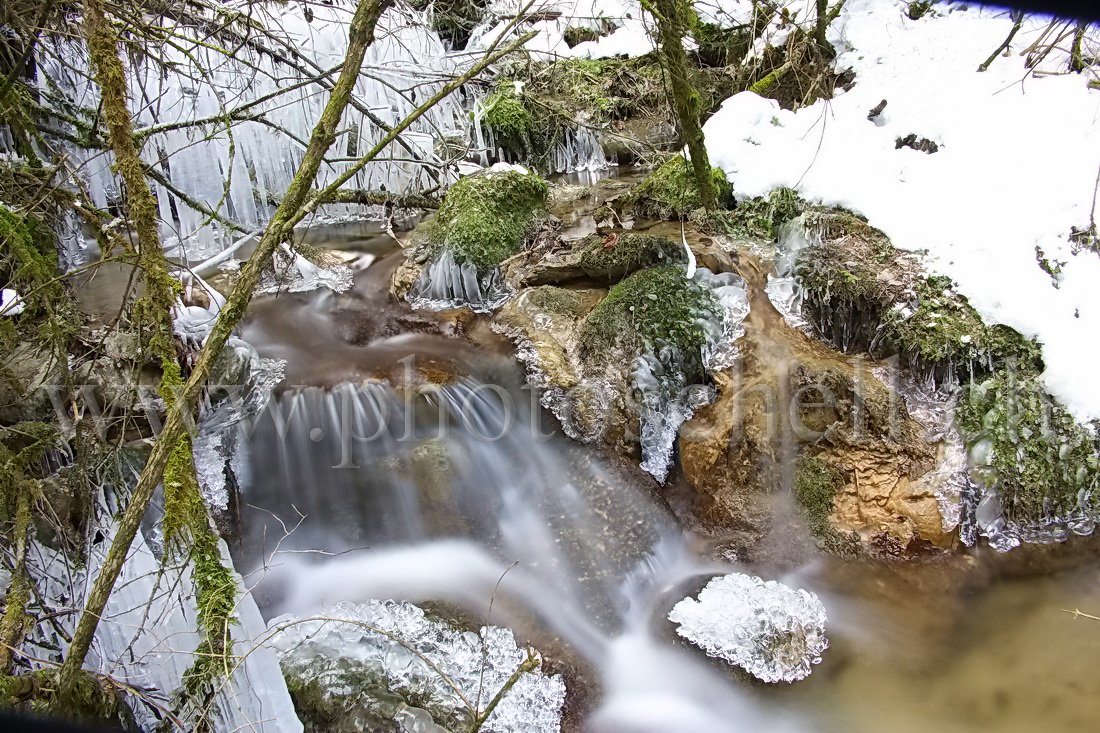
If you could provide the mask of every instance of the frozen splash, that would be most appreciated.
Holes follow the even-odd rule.
[[[809,324],[802,315],[802,295],[796,279],[796,267],[799,254],[804,248],[811,245],[811,235],[805,228],[804,215],[780,225],[778,233],[779,246],[773,274],[769,274],[765,290],[772,304],[790,326],[808,332]]]
[[[679,626],[676,632],[712,655],[742,668],[765,682],[796,681],[808,676],[829,644],[825,634],[826,614],[824,606],[815,594],[744,574],[734,573],[712,579],[700,593],[697,600],[686,598],[675,605],[667,617]]]
[[[382,718],[393,715],[404,731],[436,731],[461,729],[471,720],[470,707],[482,711],[526,659],[528,653],[518,648],[511,630],[485,625],[477,632],[463,632],[443,622],[427,618],[419,607],[405,602],[370,600],[362,603],[341,602],[319,614],[329,620],[304,620],[288,615],[273,619],[268,626],[274,631],[271,642],[280,654],[282,667],[289,677],[319,684],[330,695],[339,697],[341,706],[371,709]],[[560,675],[547,675],[537,670],[521,675],[481,728],[488,733],[554,733],[558,732],[566,687]],[[395,694],[407,703],[387,709],[383,699],[372,703],[365,699],[378,692]],[[423,728],[408,726],[414,720]]]

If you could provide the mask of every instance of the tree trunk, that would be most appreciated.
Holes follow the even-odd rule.
[[[119,174],[126,185],[128,211],[137,239],[139,259],[146,291],[145,301],[138,310],[141,316],[153,328],[150,344],[155,354],[162,359],[174,361],[176,357],[172,334],[171,307],[175,300],[177,283],[170,276],[159,238],[158,221],[158,204],[145,179],[144,166],[138,154],[134,138],[131,116],[128,109],[125,75],[118,49],[118,37],[106,16],[100,0],[86,0],[84,31],[97,82],[101,89],[103,116],[106,123]]]
[[[273,217],[256,252],[243,267],[233,294],[202,351],[187,382],[174,402],[164,429],[153,447],[146,466],[133,491],[105,561],[97,576],[75,631],[61,670],[61,693],[71,692],[93,640],[98,623],[120,572],[153,492],[163,476],[165,466],[191,419],[191,412],[210,369],[251,297],[262,270],[275,248],[289,236],[288,222],[306,200],[324,155],[335,139],[338,125],[358,77],[366,49],[373,42],[375,27],[380,15],[392,4],[392,0],[361,0],[350,24],[347,55],[340,75],[285,198]],[[88,39],[97,68],[106,64],[100,72],[106,110],[108,99],[121,104],[125,112],[125,83],[115,37],[97,0],[85,3]],[[125,176],[130,187],[129,175],[141,179],[135,190],[148,192],[134,145],[128,113],[125,119],[107,119],[114,137],[116,123],[120,135],[125,131],[130,147],[122,140],[116,152],[121,170],[123,154],[134,153]],[[152,235],[156,234],[155,206],[139,213],[152,217]],[[148,222],[143,218],[138,231],[140,245],[143,235],[149,237]]]
[[[706,148],[701,123],[702,103],[699,93],[691,84],[687,55],[682,42],[683,37],[689,34],[694,14],[688,0],[653,0],[652,5],[646,4],[656,21],[660,51],[668,76],[669,89],[685,143],[689,150],[693,172],[704,208],[712,212],[716,207],[716,196],[709,159]]]
[[[1075,73],[1081,73],[1086,67],[1083,56],[1082,47],[1086,28],[1088,24],[1085,20],[1080,20],[1075,30],[1071,53],[1070,70]]]

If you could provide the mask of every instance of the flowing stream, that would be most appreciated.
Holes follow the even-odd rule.
[[[502,340],[483,329],[470,334],[476,345],[455,345],[453,315],[413,312],[385,295],[393,260],[380,237],[337,245],[374,251],[381,259],[357,274],[350,292],[264,296],[253,307],[243,333],[266,356],[287,359],[287,379],[246,446],[250,476],[241,493],[242,536],[233,549],[265,615],[308,614],[341,602],[385,598],[450,604],[477,620],[512,628],[564,673],[569,696],[562,729],[599,731],[900,730],[931,724],[946,730],[1028,730],[1044,724],[1041,708],[1064,730],[1086,730],[1096,698],[1095,652],[1100,651],[1100,626],[1058,610],[1100,606],[1095,565],[1051,577],[997,581],[1001,566],[981,555],[945,565],[884,567],[819,558],[787,572],[701,560],[702,540],[679,526],[664,494],[636,467],[606,460],[556,433],[554,417],[542,413]],[[729,668],[676,639],[665,617],[672,605],[715,575],[740,571],[761,574],[819,593],[828,611],[831,646],[812,676],[799,684],[751,685],[736,682]],[[423,387],[425,374],[452,375],[444,386]],[[587,214],[578,208],[568,226],[584,232]],[[1035,701],[1024,716],[1017,698]]]

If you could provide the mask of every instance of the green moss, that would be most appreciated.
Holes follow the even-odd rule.
[[[605,235],[591,235],[582,240],[578,245],[582,252],[579,264],[590,276],[605,277],[614,283],[632,272],[659,264],[668,264],[686,261],[682,245],[661,237],[641,234],[625,233],[617,235],[617,240],[611,248],[605,248]]]
[[[522,97],[516,92],[515,85],[510,82],[504,82],[484,102],[483,125],[492,135],[497,146],[504,148],[522,159],[530,155],[533,150],[533,143],[536,133],[535,118],[525,106]]]
[[[86,670],[78,670],[71,695],[63,700],[56,694],[59,687],[56,668],[47,667],[32,672],[16,676],[0,674],[0,707],[21,709],[34,713],[60,717],[87,725],[105,725],[131,728],[133,724],[132,716],[121,696],[121,690],[108,681]]]
[[[716,297],[710,290],[686,279],[682,267],[662,266],[639,270],[614,286],[607,295],[585,319],[581,331],[582,357],[600,360],[615,358],[617,347],[636,355],[643,349],[653,352],[666,345],[674,346],[687,358],[695,357],[698,362],[693,377],[701,376],[700,350],[707,341],[707,335],[699,319],[716,320],[722,316]]]
[[[521,249],[528,230],[545,209],[548,183],[536,175],[512,171],[502,172],[484,171],[460,180],[448,192],[434,222],[418,236],[428,237],[437,249],[448,248],[459,262],[471,262],[481,269],[494,266]]]
[[[532,307],[538,310],[561,315],[576,315],[582,304],[582,297],[575,292],[564,288],[546,285],[526,290],[528,301]]]
[[[839,471],[814,456],[802,455],[797,462],[792,487],[795,497],[804,510],[809,528],[818,541],[820,547],[828,553],[842,557],[855,557],[862,554],[860,541],[856,533],[844,533],[836,529],[829,520],[833,510],[836,495],[843,484],[843,479]]]
[[[908,4],[907,15],[911,20],[919,20],[932,9],[933,4],[932,0],[914,0]]]
[[[195,653],[195,661],[185,674],[184,688],[195,698],[208,694],[214,681],[225,673],[228,658],[232,653],[232,641],[228,627],[237,623],[233,616],[237,600],[238,588],[232,571],[223,565],[217,536],[211,526],[196,474],[190,436],[183,436],[175,447],[166,464],[163,480],[164,508],[162,527],[166,545],[177,550],[187,548],[188,556],[193,563],[198,623],[204,637]],[[176,362],[164,361],[160,392],[167,405],[172,406],[183,383],[179,366]]]
[[[1011,360],[1026,368],[1037,368],[1041,366],[1040,347],[1006,325],[987,326],[966,299],[955,291],[953,282],[945,276],[921,276],[915,283],[916,297],[909,302],[916,308],[907,318],[897,308],[886,311],[882,318],[883,335],[890,339],[900,352],[916,356],[927,364],[943,362],[965,366],[968,371],[975,364],[986,368]]]
[[[58,261],[52,235],[47,227],[32,215],[16,212],[0,204],[0,271],[0,278],[6,286],[16,289],[25,300],[26,309],[18,318],[22,320],[33,320],[48,313],[47,301],[61,297],[63,287],[59,281],[52,282],[58,273]]]
[[[1100,434],[1080,425],[1043,388],[1037,373],[1004,369],[982,382],[969,385],[956,413],[957,424],[968,446],[979,446],[971,453],[979,462],[974,471],[975,479],[988,486],[997,486],[1006,519],[1030,524],[1046,518],[1066,515],[1077,509],[1082,498],[1089,502],[1085,509],[1095,512],[1100,481]]]
[[[702,220],[703,224],[714,231],[733,237],[741,237],[774,241],[777,239],[779,226],[797,217],[806,209],[807,205],[793,189],[781,188],[773,191],[766,197],[751,197],[739,203],[733,211],[715,211]]]
[[[714,67],[723,67],[739,63],[752,46],[752,35],[748,29],[741,27],[725,28],[715,24],[700,21],[695,23],[691,33],[697,44],[697,55],[703,64]]]
[[[689,162],[677,154],[662,165],[623,199],[624,204],[633,206],[638,215],[649,218],[669,219],[676,218],[684,219],[703,205]],[[717,202],[724,207],[732,195],[732,188],[721,169],[714,167],[712,173]]]
[[[828,525],[828,519],[832,512],[835,496],[843,481],[839,471],[815,457],[803,456],[798,459],[792,487],[796,498],[806,511],[812,527]]]
[[[928,275],[914,255],[896,250],[884,234],[850,213],[817,210],[808,214],[808,228],[822,240],[800,251],[795,275],[804,294],[804,308],[819,330],[844,350],[872,349],[876,355],[902,354],[913,366],[931,370],[939,378],[967,379],[973,372],[986,373],[1009,361],[1030,369],[1041,369],[1040,347],[1005,325],[988,326],[948,277]]]

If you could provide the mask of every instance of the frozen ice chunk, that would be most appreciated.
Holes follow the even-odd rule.
[[[449,729],[459,729],[469,722],[464,699],[482,711],[526,659],[527,652],[518,648],[511,630],[492,626],[482,627],[480,633],[462,632],[445,623],[427,618],[419,607],[405,602],[370,600],[363,603],[342,602],[320,614],[329,620],[300,620],[288,615],[271,620],[270,629],[278,630],[271,640],[281,656],[282,667],[288,676],[316,682],[327,695],[377,695],[403,698],[405,703],[389,711],[395,717],[415,707],[403,716],[423,718],[426,711],[437,724]],[[497,733],[558,732],[565,690],[561,675],[544,675],[538,670],[521,676],[486,721],[482,731]],[[386,715],[384,698],[373,707],[372,713]],[[356,704],[357,709],[371,703],[363,701]]]
[[[813,664],[819,663],[828,643],[825,633],[826,614],[824,606],[815,594],[749,575],[734,573],[713,578],[700,593],[698,599],[686,598],[673,607],[667,618],[679,625],[677,632],[712,656],[741,667],[766,682],[797,681],[809,675]]]

